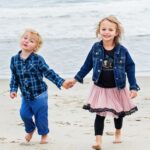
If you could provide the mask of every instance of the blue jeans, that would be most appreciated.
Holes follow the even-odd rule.
[[[35,130],[36,126],[39,135],[45,135],[49,132],[48,125],[48,95],[47,91],[45,92],[44,92],[38,96],[33,100],[27,100],[23,98],[22,97],[22,102],[20,110],[20,115],[24,123],[25,127],[25,131],[28,133],[30,133]],[[34,119],[33,121],[33,117],[34,115]]]

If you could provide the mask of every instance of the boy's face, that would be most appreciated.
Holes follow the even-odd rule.
[[[37,50],[38,44],[38,37],[35,35],[31,33],[27,32],[22,36],[20,44],[22,50],[28,51],[29,52],[33,52]]]

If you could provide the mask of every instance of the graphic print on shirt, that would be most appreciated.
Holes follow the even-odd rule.
[[[111,55],[106,54],[104,59],[103,62],[102,66],[103,68],[102,69],[106,71],[110,71],[113,70],[113,57],[112,59]]]

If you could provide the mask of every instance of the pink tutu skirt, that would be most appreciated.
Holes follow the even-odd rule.
[[[129,115],[133,113],[138,110],[136,106],[132,103],[132,101],[129,96],[129,92],[127,88],[126,88],[119,90],[115,87],[116,88],[102,88],[95,85],[93,85],[89,96],[87,104],[83,106],[83,109],[89,110],[91,112],[95,112],[99,115],[101,116],[105,116],[110,115],[116,118],[121,117],[125,117],[123,116]]]

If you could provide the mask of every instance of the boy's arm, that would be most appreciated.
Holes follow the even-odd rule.
[[[64,85],[63,84],[65,80],[62,78],[56,73],[55,72],[54,70],[49,68],[49,67],[46,63],[44,59],[40,56],[39,61],[39,68],[40,70],[47,79],[51,81],[59,88],[62,88],[60,87]]]
[[[16,70],[15,70],[13,58],[12,57],[10,67],[11,71],[11,75],[10,84],[10,92],[16,92],[17,94],[18,86],[18,82],[16,74]]]
[[[131,99],[135,98],[137,95],[137,91],[135,90],[131,90],[130,93],[130,95],[129,95]]]

